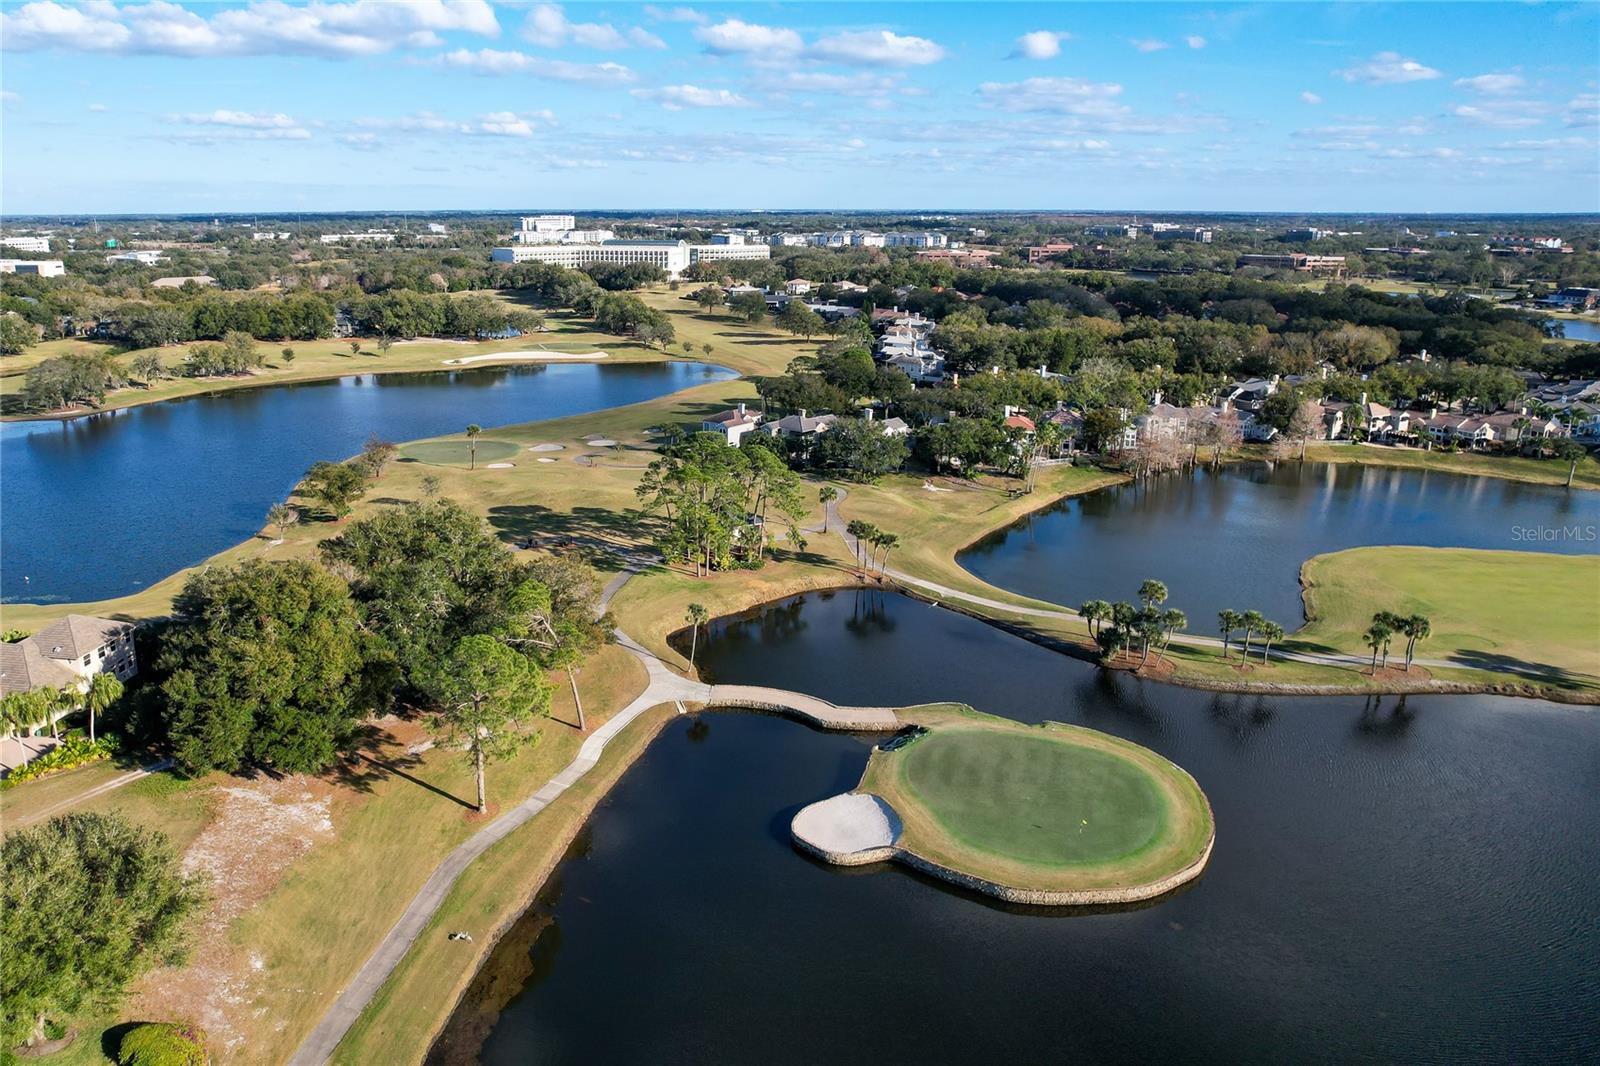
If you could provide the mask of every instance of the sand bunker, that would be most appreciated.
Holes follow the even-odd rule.
[[[590,439],[588,443],[591,447],[604,448],[617,446],[618,441],[602,437]]]
[[[487,469],[502,469],[513,468],[516,464],[509,462],[495,462],[487,464]]]
[[[556,459],[545,457],[537,458],[537,462],[542,463],[553,463],[557,461]]]
[[[529,450],[533,452],[550,452],[561,451],[565,449],[565,445],[557,443],[542,443],[530,447]]]

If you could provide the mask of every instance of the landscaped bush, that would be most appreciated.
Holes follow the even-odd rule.
[[[13,770],[0,784],[0,789],[12,788],[26,781],[96,762],[108,758],[115,753],[117,746],[114,738],[105,735],[92,743],[82,736],[70,736],[49,752]]]
[[[205,1033],[197,1027],[162,1023],[146,1023],[131,1030],[123,1038],[118,1050],[118,1063],[122,1066],[206,1066],[209,1060],[205,1048]]]

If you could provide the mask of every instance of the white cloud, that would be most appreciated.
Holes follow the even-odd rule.
[[[1549,106],[1536,101],[1516,100],[1484,100],[1475,104],[1459,105],[1449,112],[1456,117],[1475,125],[1492,128],[1506,129],[1523,128],[1541,124],[1550,110]]]
[[[633,90],[632,95],[641,99],[653,100],[668,110],[682,110],[686,108],[720,108],[753,106],[751,101],[740,95],[727,89],[710,89],[684,84],[653,89]]]
[[[728,18],[722,22],[696,29],[694,35],[710,53],[721,55],[744,55],[768,64],[804,59],[848,65],[879,66],[910,66],[931,64],[945,57],[944,49],[932,41],[919,37],[898,35],[888,31],[845,31],[823,37],[808,45],[797,31],[785,28],[765,26]]]
[[[1013,56],[1036,60],[1055,58],[1060,55],[1062,43],[1070,39],[1072,34],[1062,31],[1039,30],[1026,33],[1017,38]]]
[[[762,79],[756,84],[759,89],[772,92],[807,92],[866,97],[887,95],[902,89],[902,75],[879,75],[866,72],[846,74],[818,71],[791,71]]]
[[[1576,96],[1566,105],[1563,117],[1565,125],[1570,128],[1583,127],[1592,127],[1600,124],[1600,94],[1588,93]]]
[[[1323,98],[1319,95],[1308,90],[1302,91],[1299,95],[1299,99],[1306,104],[1315,106],[1323,103]]]
[[[702,13],[691,8],[682,6],[664,9],[654,5],[646,5],[643,10],[647,16],[657,21],[703,24],[709,21],[709,17]]]
[[[1205,37],[1197,35],[1185,36],[1185,42],[1189,48],[1197,50],[1205,48],[1208,42]]]
[[[549,109],[529,112],[499,111],[464,120],[445,117],[430,111],[422,111],[399,117],[360,117],[353,121],[356,131],[343,134],[338,139],[349,146],[366,149],[379,147],[385,140],[382,134],[393,133],[532,138],[539,128],[555,125],[555,116]]]
[[[874,31],[842,32],[818,39],[807,51],[808,55],[821,61],[855,65],[921,66],[937,62],[945,57],[945,50],[933,41],[919,37],[898,35],[885,30]]]
[[[1413,59],[1402,57],[1398,52],[1380,52],[1367,61],[1334,73],[1348,82],[1360,82],[1376,85],[1400,84],[1417,81],[1435,79],[1441,76],[1440,72]]]
[[[1137,50],[1142,53],[1150,53],[1171,48],[1169,43],[1158,39],[1146,38],[1144,39],[1130,39],[1129,43]]]
[[[655,35],[637,27],[623,33],[608,23],[575,23],[568,20],[561,5],[541,4],[534,7],[524,22],[521,31],[523,37],[537,45],[545,47],[559,47],[571,42],[583,47],[604,50],[624,49],[635,45],[654,48],[666,48],[665,42]]]
[[[442,43],[439,32],[460,32],[497,37],[500,28],[488,0],[412,0],[402,4],[379,0],[318,1],[296,7],[278,0],[254,0],[242,7],[217,9],[210,17],[166,0],[119,6],[111,0],[99,0],[73,7],[50,0],[35,0],[0,16],[0,40],[6,50],[27,51],[50,49],[103,53],[154,54],[193,57],[278,54],[311,55],[333,58],[382,54],[400,48],[435,47]]]
[[[1453,84],[1457,87],[1488,95],[1499,95],[1520,89],[1526,83],[1520,75],[1508,72],[1500,72],[1457,79]]]
[[[257,113],[223,109],[218,109],[210,112],[175,114],[163,116],[168,124],[199,128],[189,132],[171,134],[169,139],[201,143],[213,143],[225,140],[309,140],[312,135],[300,121],[283,113]]]
[[[102,103],[95,102],[87,105],[87,110],[93,113],[103,113],[109,111],[108,106]]]
[[[0,91],[0,103],[7,106],[16,104],[22,102],[22,97],[19,93],[8,90]]]
[[[695,29],[694,35],[711,53],[726,55],[755,53],[789,55],[798,54],[804,46],[800,35],[792,30],[747,23],[737,19],[728,19],[716,24]]]
[[[1096,83],[1072,77],[1034,77],[1015,83],[984,83],[979,88],[979,95],[988,103],[1003,110],[1015,112],[1042,112],[1101,117],[1115,116],[1127,113],[1129,109],[1115,100],[1123,92],[1122,85],[1111,83]]]
[[[524,74],[551,80],[588,84],[624,84],[638,80],[635,72],[623,65],[612,62],[584,64],[533,56],[520,52],[483,49],[476,51],[460,49],[436,58],[434,62],[450,67],[497,75]]]

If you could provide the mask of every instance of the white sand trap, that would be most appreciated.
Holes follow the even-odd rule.
[[[791,831],[797,839],[817,850],[846,862],[855,857],[862,861],[888,857],[881,852],[894,846],[900,837],[901,823],[897,814],[887,802],[870,793],[850,792],[810,804],[796,814],[791,823]]]
[[[537,462],[542,463],[554,463],[558,461],[553,458],[543,457],[537,458]]]
[[[393,342],[394,346],[403,346],[427,344],[442,344],[475,345],[481,342],[463,338],[419,338],[415,339],[401,340]]]
[[[486,465],[487,469],[503,469],[514,468],[515,464],[510,462],[493,462]]]
[[[608,353],[597,351],[572,353],[550,352],[520,351],[516,352],[488,353],[443,360],[444,365],[464,365],[478,362],[497,361],[549,361],[602,359],[608,357]]]
[[[604,448],[613,447],[617,445],[617,441],[607,438],[592,438],[587,442],[591,447]]]
[[[557,443],[542,443],[530,447],[529,450],[533,452],[553,452],[565,450],[565,445]]]
[[[941,487],[935,486],[925,481],[922,488],[931,492],[951,492],[955,490],[947,487]]]

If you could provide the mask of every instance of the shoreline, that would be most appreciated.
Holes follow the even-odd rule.
[[[678,358],[669,352],[646,354],[638,358],[613,359],[609,353],[551,353],[547,356],[533,357],[523,352],[488,353],[465,360],[447,360],[420,366],[391,366],[375,365],[367,368],[314,373],[271,380],[257,380],[258,375],[186,379],[192,381],[214,383],[214,387],[162,396],[139,395],[134,387],[124,390],[135,394],[100,407],[35,413],[0,415],[0,423],[61,423],[158,404],[183,401],[241,391],[340,381],[369,376],[404,374],[439,374],[543,364],[560,365],[610,365],[672,363],[693,363],[711,366],[719,365],[702,360]],[[621,343],[632,343],[620,338]]]

